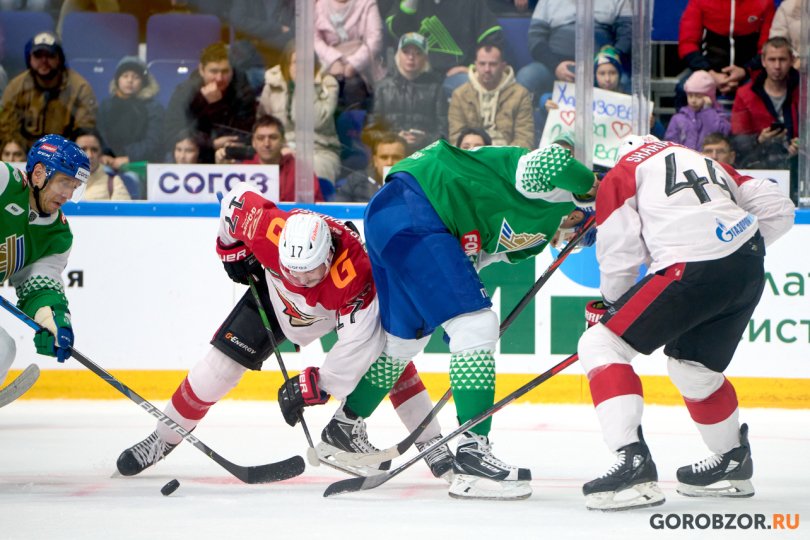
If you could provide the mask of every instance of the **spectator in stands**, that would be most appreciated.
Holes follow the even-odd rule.
[[[339,86],[335,78],[327,73],[322,72],[316,59],[315,65],[314,114],[314,155],[313,168],[318,177],[325,178],[334,183],[340,169],[340,143],[337,136],[334,118],[338,98]],[[271,115],[281,120],[287,133],[285,151],[295,152],[295,123],[294,119],[296,66],[295,42],[291,41],[285,46],[281,64],[273,67],[265,72],[265,84],[259,100],[258,115]]]
[[[688,102],[687,106],[683,107],[672,117],[666,130],[665,139],[699,151],[706,135],[717,132],[728,135],[731,127],[728,119],[716,99],[716,84],[714,79],[707,71],[699,70],[692,73],[684,85]]]
[[[450,140],[457,140],[459,134],[464,127],[480,127],[487,131],[496,146],[519,146],[530,149],[534,147],[534,127],[533,110],[530,93],[515,81],[513,69],[503,60],[502,52],[498,46],[484,44],[479,46],[476,52],[476,59],[468,82],[456,89],[452,96],[448,115]]]
[[[792,45],[795,59],[794,62],[794,68],[799,69],[800,63],[799,55],[797,53],[801,37],[801,19],[803,7],[803,0],[783,0],[776,10],[770,30],[769,37],[784,37],[788,39]]]
[[[82,128],[91,128],[95,126],[97,109],[96,98],[89,83],[76,72],[66,67],[64,52],[55,35],[50,32],[42,32],[33,37],[25,46],[25,56],[28,69],[10,81],[3,95],[0,116],[0,140],[6,141],[15,136],[21,136],[29,147],[38,139],[49,133],[61,134],[69,138],[73,138],[75,130]]]
[[[605,90],[623,93],[629,93],[627,86],[622,83],[625,78],[620,55],[614,46],[606,45],[599,50],[595,56],[594,69],[594,86]]]
[[[262,115],[256,119],[252,131],[251,147],[255,152],[252,158],[238,160],[230,157],[231,153],[228,148],[240,147],[236,143],[230,142],[216,151],[216,163],[232,163],[274,165],[279,165],[279,200],[285,202],[295,202],[295,157],[290,153],[282,153],[285,142],[285,132],[283,123],[276,117],[269,115]],[[319,186],[318,178],[313,176],[315,202],[323,202],[324,199]]]
[[[524,13],[536,7],[538,0],[487,0],[488,5],[493,13],[500,14],[511,15],[517,13]]]
[[[102,150],[102,141],[98,132],[94,129],[80,129],[76,131],[75,142],[86,154],[90,162],[90,173],[83,199],[88,200],[131,200],[130,195],[121,177],[116,174],[114,170],[101,164]]]
[[[488,146],[492,145],[492,140],[488,133],[485,130],[478,128],[465,127],[460,131],[455,145],[463,150],[467,150],[483,146]]]
[[[792,67],[794,59],[790,42],[782,36],[768,39],[762,49],[761,57],[764,70],[754,79],[739,89],[732,108],[731,129],[740,159],[739,165],[744,168],[760,168],[771,169],[788,167],[787,159],[797,154],[799,130],[798,112],[799,102],[799,73]]]
[[[374,83],[384,75],[380,56],[382,52],[382,23],[376,0],[318,0],[315,5],[315,50],[325,70],[336,78],[340,84],[339,103],[339,111],[354,108],[368,109],[368,102],[373,91]]]
[[[9,163],[14,162],[26,162],[27,149],[23,141],[18,136],[5,142],[2,146],[2,151],[0,151],[0,161]]]
[[[378,136],[372,143],[372,160],[368,171],[356,171],[350,174],[344,181],[340,182],[337,188],[335,198],[335,202],[367,202],[382,187],[386,169],[391,167],[406,157],[407,142],[399,135],[392,133],[385,133]]]
[[[284,47],[289,41],[294,39],[295,29],[295,0],[231,0],[227,15],[227,19],[231,27],[235,32],[235,40],[231,47],[231,56],[235,68],[246,72],[252,86],[260,92],[264,81],[264,75],[267,68],[281,64]]]
[[[449,98],[455,89],[468,81],[468,68],[473,62],[477,46],[484,43],[502,46],[502,30],[485,0],[403,0],[395,3],[386,19],[386,25],[391,35],[397,40],[406,32],[418,32],[427,38],[430,64],[433,70],[444,77],[444,95]]]
[[[185,129],[199,132],[205,135],[210,142],[210,151],[215,152],[227,143],[245,139],[250,130],[255,117],[256,104],[255,95],[244,73],[233,70],[228,55],[228,47],[223,43],[215,43],[202,50],[198,69],[176,88],[170,100],[166,116],[164,130],[170,137]]]
[[[718,92],[724,95],[732,95],[747,76],[746,65],[755,57],[768,36],[774,13],[774,0],[689,0],[681,18],[679,34],[679,56],[691,71],[704,70],[709,72],[715,80]],[[687,103],[680,83],[676,89],[676,109]]]
[[[368,120],[369,128],[382,132],[395,132],[408,143],[408,154],[439,138],[446,132],[447,102],[444,98],[442,87],[442,77],[431,70],[427,55],[428,47],[426,38],[419,33],[406,33],[400,39],[394,59],[395,63],[387,76],[381,81],[376,89],[373,110]]]
[[[517,75],[517,81],[537,96],[552,91],[554,80],[573,82],[575,77],[576,19],[576,2],[572,0],[544,0],[538,3],[532,15],[528,38],[529,49],[534,61],[521,69]],[[630,0],[594,0],[595,49],[599,50],[606,45],[612,45],[620,56],[620,61],[623,66],[628,66],[632,43],[632,6]]]
[[[98,129],[106,145],[103,163],[117,169],[130,162],[159,160],[162,146],[164,109],[155,99],[159,89],[157,82],[148,71],[145,63],[137,57],[127,56],[118,63],[114,78],[110,84],[110,96],[102,101],[99,108]]]
[[[183,130],[176,135],[173,142],[172,161],[178,164],[192,164],[213,162],[213,157],[209,160],[201,159],[201,154],[207,146],[204,136],[197,132],[192,132],[187,130]]]
[[[720,133],[709,133],[703,140],[701,153],[713,159],[718,162],[727,164],[733,166],[736,160],[736,154],[732,147],[731,142],[727,135]]]

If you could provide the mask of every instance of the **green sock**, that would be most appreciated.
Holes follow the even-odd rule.
[[[463,423],[493,405],[495,392],[495,367],[494,350],[469,350],[451,355],[450,366],[450,378],[459,422]],[[491,429],[491,417],[469,430],[486,437]]]
[[[347,407],[360,417],[368,418],[373,412],[395,384],[410,360],[396,359],[383,354],[373,363],[346,400]]]

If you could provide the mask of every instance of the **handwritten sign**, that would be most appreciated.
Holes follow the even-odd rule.
[[[618,154],[618,149],[621,139],[632,133],[632,122],[633,116],[632,99],[630,95],[593,88],[593,163],[612,168]],[[541,147],[550,143],[559,137],[564,132],[573,133],[577,113],[574,84],[556,80],[551,98],[560,108],[548,110],[548,115],[540,143]]]
[[[217,193],[226,193],[240,182],[248,182],[256,186],[266,198],[278,203],[279,195],[279,165],[225,164],[148,164],[147,169],[147,197],[149,201],[164,202],[217,202]]]

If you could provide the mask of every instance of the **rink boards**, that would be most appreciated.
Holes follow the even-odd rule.
[[[213,249],[217,227],[216,204],[181,205],[146,203],[86,203],[66,209],[75,239],[65,277],[73,317],[77,349],[150,399],[168,398],[189,367],[208,350],[210,337],[245,289],[229,282]],[[770,249],[766,262],[769,282],[727,374],[735,383],[741,402],[748,406],[810,408],[810,311],[807,300],[810,265],[810,211],[800,211],[793,230]],[[583,326],[582,305],[598,295],[598,270],[592,248],[570,256],[499,343],[497,391],[501,396],[573,353]],[[0,323],[18,342],[17,371],[34,361],[44,370],[41,378],[27,398],[114,398],[120,395],[73,361],[60,366],[53,360],[35,355],[30,330],[8,314],[1,313]],[[534,261],[516,265],[492,265],[482,275],[502,320],[553,259],[549,249]],[[577,363],[525,397],[530,402],[590,403],[587,381]],[[634,360],[635,370],[642,376],[646,402],[663,404],[680,403],[680,398],[668,379],[662,352]],[[435,336],[425,352],[415,360],[426,384],[436,397],[447,388],[449,355],[439,336]],[[267,371],[248,375],[229,397],[244,399],[274,399],[281,377],[272,358],[264,365]],[[291,348],[282,349],[285,363],[291,372],[308,365],[319,365],[334,340],[334,334],[295,353]],[[315,209],[362,225],[362,205],[319,205]],[[1,294],[14,299],[13,290],[5,286]]]

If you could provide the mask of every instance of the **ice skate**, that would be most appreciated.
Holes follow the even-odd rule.
[[[127,449],[121,453],[117,461],[117,468],[120,474],[124,476],[133,476],[138,474],[167,456],[177,445],[168,443],[159,437],[156,431],[142,441]]]
[[[586,506],[589,510],[616,511],[662,505],[666,499],[657,484],[658,477],[656,468],[639,426],[638,433],[639,441],[620,448],[617,453],[617,462],[602,476],[583,485],[583,493],[586,498]]]
[[[450,496],[456,498],[490,499],[495,500],[515,500],[528,498],[532,492],[530,484],[531,478],[531,471],[525,468],[521,468],[506,464],[493,455],[488,437],[465,431],[464,437],[458,445],[454,465],[454,475],[449,491]]]
[[[349,454],[377,452],[381,451],[369,442],[365,422],[362,418],[347,412],[341,407],[322,431],[321,440],[316,447],[317,454],[321,462],[340,470],[358,476],[369,476],[389,469],[392,462],[386,461],[377,465],[370,465],[362,464],[350,459],[343,459]]]
[[[682,467],[677,470],[677,478],[679,482],[677,492],[682,495],[693,497],[751,497],[755,494],[751,480],[753,473],[753,465],[748,437],[748,424],[742,424],[740,431],[740,446],[733,449],[723,455],[715,454],[694,464]]]
[[[454,457],[446,443],[435,447],[435,443],[441,439],[441,435],[424,442],[416,442],[416,447],[420,452],[429,447],[433,448],[426,454],[424,458],[434,477],[443,479],[452,484],[454,472],[453,468],[454,462]]]

